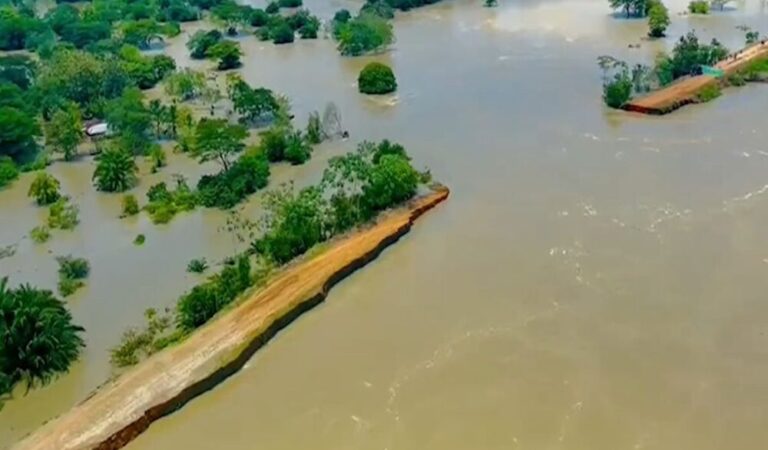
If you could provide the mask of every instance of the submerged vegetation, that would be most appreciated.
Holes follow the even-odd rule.
[[[397,89],[397,84],[394,73],[390,67],[384,64],[376,62],[371,62],[364,67],[360,73],[358,79],[358,88],[361,93],[370,94],[385,94],[393,92]]]
[[[122,343],[112,350],[112,362],[117,367],[125,367],[183,337],[212,318],[251,286],[263,284],[274,269],[305,253],[315,246],[351,229],[373,219],[379,212],[401,204],[416,195],[420,183],[428,180],[427,173],[421,173],[414,169],[404,147],[386,140],[376,144],[367,141],[359,145],[357,151],[332,159],[324,173],[322,181],[316,185],[297,190],[290,185],[268,192],[264,200],[265,216],[255,223],[245,219],[232,220],[228,229],[240,238],[251,240],[250,250],[226,261],[223,269],[192,289],[178,300],[172,319],[170,313],[162,316],[162,327],[157,325],[158,316],[154,313],[147,319],[148,325],[142,330],[132,329],[125,333]],[[190,261],[187,268],[189,272],[201,273],[209,267],[205,258]],[[153,195],[165,195],[162,189],[156,189]]]
[[[46,384],[60,374],[68,371],[71,364],[77,360],[84,345],[81,335],[84,329],[72,323],[71,315],[62,302],[49,291],[35,288],[29,285],[23,285],[16,288],[9,288],[7,278],[1,278],[0,283],[0,399],[10,395],[14,387],[21,382],[29,388]]]
[[[84,279],[87,278],[90,272],[90,266],[87,260],[83,258],[75,258],[71,256],[61,256],[56,258],[59,265],[59,271],[58,269],[59,279],[58,286],[59,294],[65,297],[72,295],[75,291],[84,286]]]

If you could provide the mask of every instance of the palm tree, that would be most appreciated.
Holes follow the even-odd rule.
[[[34,197],[38,205],[43,206],[51,204],[57,201],[61,196],[59,190],[60,184],[58,180],[46,172],[40,172],[33,181],[28,192],[28,197]]]
[[[7,287],[7,278],[1,278],[0,283],[0,350],[0,374],[4,375],[0,381],[0,394],[7,394],[16,383],[25,382],[28,388],[49,383],[56,375],[68,371],[70,366],[79,356],[84,343],[80,335],[84,329],[72,323],[72,317],[61,300],[57,299],[50,291],[37,289],[25,284],[13,290]]]
[[[96,168],[93,175],[93,179],[98,190],[109,192],[122,192],[132,187],[135,183],[137,178],[136,173],[138,169],[131,154],[119,148],[112,148],[104,151],[100,157]]]

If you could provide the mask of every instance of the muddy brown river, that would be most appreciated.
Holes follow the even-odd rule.
[[[452,199],[422,220],[406,238],[330,292],[328,301],[287,328],[231,379],[156,424],[127,448],[131,450],[372,449],[754,450],[768,443],[768,232],[768,140],[766,84],[727,89],[721,98],[658,118],[608,111],[602,106],[597,56],[604,54],[646,63],[690,28],[707,38],[716,36],[730,48],[743,46],[742,23],[768,34],[768,5],[756,1],[736,2],[709,17],[684,17],[685,0],[667,2],[673,20],[666,41],[645,42],[646,22],[611,18],[606,1],[508,2],[489,10],[478,1],[449,1],[401,15],[394,21],[397,41],[387,54],[353,59],[339,57],[330,40],[304,41],[278,47],[243,36],[245,80],[289,95],[298,119],[334,100],[352,140],[323,144],[306,166],[274,168],[274,183],[294,178],[300,184],[317,180],[325,160],[364,139],[390,138],[404,143],[413,157],[452,189]],[[93,268],[87,286],[68,301],[76,320],[87,329],[87,350],[72,372],[47,387],[19,395],[0,411],[0,448],[73,405],[109,376],[108,350],[126,327],[140,324],[145,308],[168,306],[198,279],[185,272],[186,262],[200,255],[217,262],[242,246],[221,229],[227,214],[206,209],[179,215],[168,226],[153,226],[146,216],[118,221],[120,197],[96,193],[90,183],[91,161],[50,167],[81,208],[81,223],[72,233],[56,232],[50,243],[37,247],[25,236],[44,216],[26,197],[29,175],[0,193],[0,246],[16,244],[16,255],[0,260],[0,274],[54,289],[56,281],[55,255],[70,253],[88,258]],[[373,99],[358,95],[355,84],[360,67],[374,59],[392,64],[400,85],[397,96]],[[216,169],[175,154],[162,174],[144,175],[135,193],[142,196],[153,182],[183,172],[192,178]],[[165,48],[181,65],[206,66],[188,58],[184,34]],[[307,0],[307,7],[326,18],[350,2]],[[147,235],[144,247],[131,244],[138,233]],[[244,209],[258,214],[258,195]]]

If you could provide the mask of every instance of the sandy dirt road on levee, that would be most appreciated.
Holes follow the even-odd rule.
[[[301,261],[287,268],[262,289],[256,292],[237,306],[215,318],[180,344],[156,354],[113,381],[103,386],[88,398],[65,414],[44,425],[12,448],[18,450],[72,450],[121,448],[143,431],[155,420],[173,411],[191,399],[214,386],[241,368],[248,358],[276,332],[305,311],[320,302],[332,285],[373,259],[385,248],[409,231],[415,219],[447,198],[449,192],[445,188],[416,199],[406,206],[384,214],[376,223],[332,242],[326,251],[307,261]]]

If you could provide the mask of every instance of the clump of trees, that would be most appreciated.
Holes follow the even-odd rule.
[[[192,191],[183,177],[177,177],[175,189],[169,190],[165,182],[158,183],[152,186],[147,193],[147,197],[149,202],[144,208],[149,214],[154,224],[162,224],[170,222],[175,215],[179,212],[194,210],[198,202],[196,193]]]
[[[23,285],[13,289],[8,286],[8,278],[1,278],[0,283],[0,398],[10,395],[14,387],[20,383],[26,385],[27,389],[46,384],[60,374],[68,371],[71,364],[77,360],[84,345],[82,337],[83,328],[74,324],[70,313],[65,307],[62,301],[53,296],[52,292],[35,288],[29,285]]]
[[[360,73],[358,79],[358,88],[361,93],[370,94],[385,94],[393,92],[397,89],[397,84],[395,76],[391,68],[384,64],[376,62],[371,62],[364,67]]]
[[[357,56],[367,53],[380,50],[390,45],[394,40],[392,26],[386,19],[374,14],[362,12],[356,18],[351,18],[347,10],[337,12],[332,23],[333,34],[338,42],[338,48],[342,55],[349,56]]]
[[[271,90],[264,88],[253,88],[244,81],[238,76],[233,76],[228,79],[228,93],[234,109],[239,115],[239,121],[243,124],[257,124],[266,122],[274,119],[279,109],[279,104],[277,98]]]
[[[266,214],[256,223],[245,220],[228,220],[228,230],[242,239],[251,239],[258,234],[258,238],[252,242],[250,251],[227,260],[223,269],[179,298],[173,316],[174,330],[170,330],[170,312],[162,316],[162,323],[153,325],[159,316],[153,314],[144,330],[129,329],[120,345],[112,350],[112,362],[119,367],[134,364],[141,358],[182,339],[186,335],[207,322],[250,287],[265,282],[274,267],[285,263],[305,253],[314,246],[369,220],[381,211],[399,205],[415,196],[421,183],[428,179],[428,172],[421,173],[414,169],[404,147],[386,140],[379,143],[365,142],[359,145],[356,151],[331,159],[320,183],[297,191],[289,185],[268,193],[265,197]],[[188,270],[195,272],[203,271],[207,265],[204,260],[196,260],[189,263]]]
[[[598,63],[603,72],[603,99],[607,106],[614,108],[620,108],[630,100],[633,95],[646,92],[667,85],[680,78],[686,76],[699,74],[702,66],[711,66],[727,57],[728,51],[724,46],[714,39],[708,44],[701,43],[695,33],[691,32],[681,37],[674,47],[671,55],[659,54],[653,67],[637,64],[630,68],[627,63],[608,56],[602,56],[598,58]]]
[[[199,30],[188,41],[187,46],[191,53],[192,58],[198,59],[209,58],[218,60],[218,64],[217,68],[220,70],[226,70],[239,67],[241,64],[240,59],[242,52],[238,43],[234,41],[225,39],[220,31],[216,30],[205,31]]]
[[[200,202],[203,206],[228,209],[233,207],[249,195],[263,188],[267,185],[270,173],[269,164],[263,152],[255,149],[248,151],[226,170],[222,170],[216,174],[202,176],[197,185],[197,189]]]

